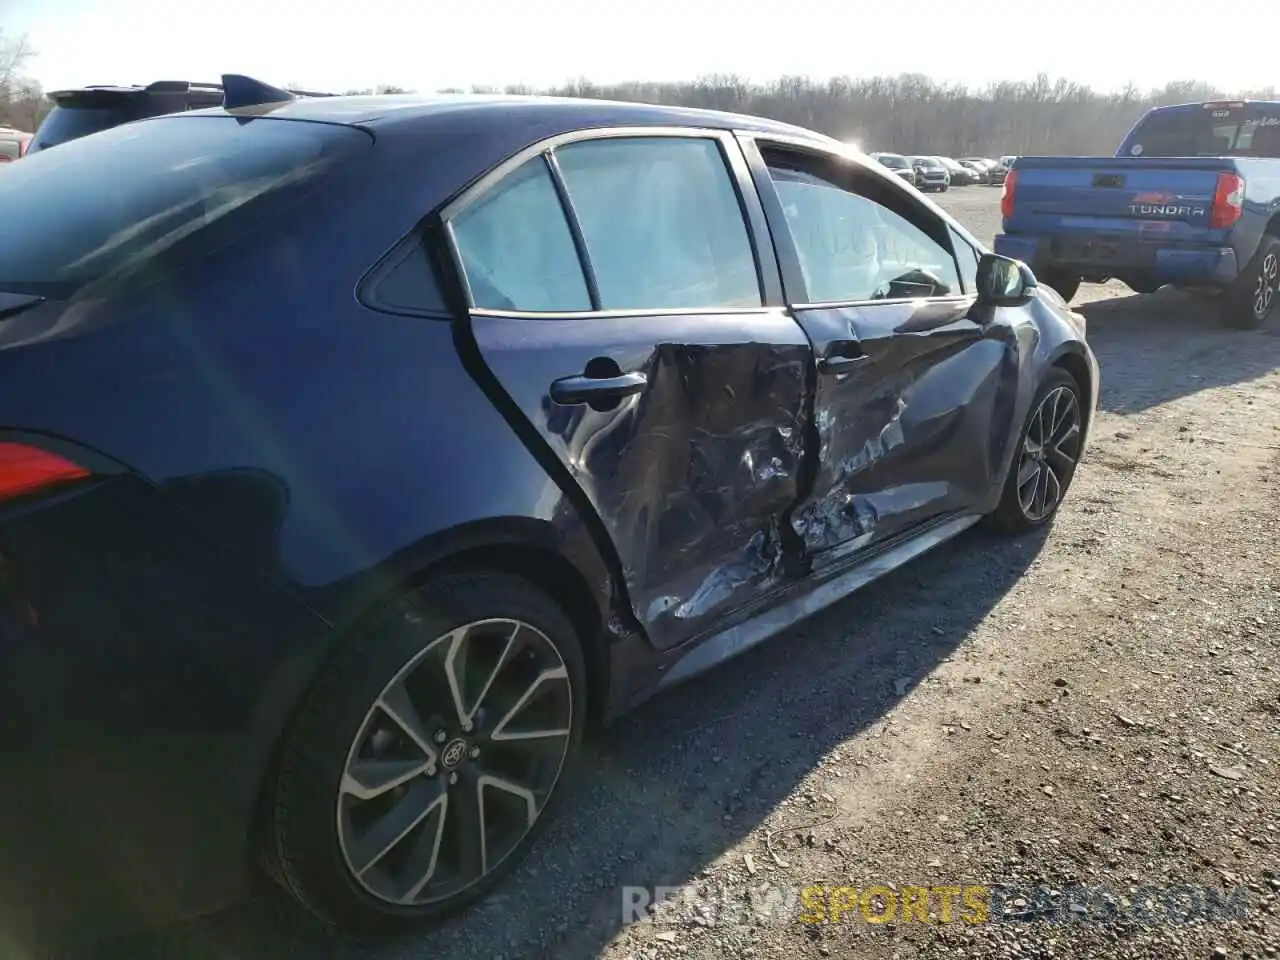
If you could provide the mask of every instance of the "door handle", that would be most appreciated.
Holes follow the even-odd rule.
[[[823,357],[819,360],[818,367],[820,372],[833,374],[844,373],[857,366],[867,362],[871,359],[862,349],[861,344],[857,341],[849,340],[847,341],[835,341],[829,345]]]
[[[581,375],[562,378],[553,382],[550,387],[550,397],[556,403],[564,405],[587,403],[595,401],[621,399],[641,392],[647,386],[647,376],[640,372],[627,372],[615,376],[599,378]]]

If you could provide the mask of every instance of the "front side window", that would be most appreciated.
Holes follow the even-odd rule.
[[[592,304],[573,237],[546,160],[541,156],[530,160],[454,218],[451,224],[453,238],[476,308],[536,312],[564,312],[591,311]]]
[[[955,252],[964,291],[969,294],[975,293],[977,289],[977,276],[980,253],[954,229],[949,228],[951,239],[952,247]]]
[[[867,184],[864,193],[841,184],[845,177],[809,169],[824,166],[823,162],[766,153],[769,170],[795,244],[805,282],[808,303],[847,302],[960,295],[962,289],[955,259],[948,248],[911,220],[899,201],[873,197],[879,185]]]
[[[659,137],[626,137],[583,141],[554,151],[594,270],[602,309],[641,310],[760,307],[762,300],[753,251],[737,194],[718,141],[709,138]]]

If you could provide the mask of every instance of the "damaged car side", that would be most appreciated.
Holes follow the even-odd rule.
[[[20,838],[0,856],[0,903],[8,929],[85,929],[80,910],[146,922],[208,910],[239,895],[250,863],[261,863],[302,905],[342,931],[367,934],[424,922],[482,896],[528,848],[588,722],[603,721],[773,635],[985,518],[1014,533],[1051,522],[1083,453],[1098,395],[1098,369],[1080,318],[1018,262],[990,254],[958,223],[892,175],[818,134],[762,119],[649,105],[506,97],[299,99],[264,86],[259,100],[121,126],[26,159],[0,182],[0,215],[43,226],[0,248],[0,572],[0,678],[11,687],[0,749],[9,769],[35,772],[0,788],[0,814]]]

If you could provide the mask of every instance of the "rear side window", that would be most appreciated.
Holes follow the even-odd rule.
[[[762,301],[754,254],[738,197],[718,141],[709,138],[641,137],[600,139],[571,144],[554,151],[596,275],[602,309],[679,309],[760,307]]]
[[[230,117],[161,118],[119,127],[23,158],[0,175],[0,223],[22,224],[22,230],[0,231],[0,290],[67,299],[92,284],[123,280],[143,268],[181,262],[213,234],[225,240],[272,220],[271,199],[309,183],[340,158],[372,144],[370,136],[351,127],[261,119],[243,123]]]
[[[574,241],[545,158],[539,156],[526,163],[454,218],[451,224],[453,239],[476,307],[482,309],[554,312],[591,311],[592,304]]]
[[[21,146],[19,140],[0,137],[0,162],[7,162],[15,160],[19,158],[21,151]]]

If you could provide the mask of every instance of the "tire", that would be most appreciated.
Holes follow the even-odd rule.
[[[1065,302],[1070,303],[1077,293],[1081,282],[1081,277],[1073,277],[1053,268],[1047,268],[1037,274],[1038,281],[1052,287],[1062,297]]]
[[[1146,295],[1154,294],[1159,290],[1162,285],[1151,279],[1137,278],[1124,281],[1128,287],[1136,293]]]
[[[988,518],[992,526],[1011,535],[1025,533],[1050,524],[1068,492],[1080,456],[1084,425],[1080,386],[1066,370],[1052,367],[1035,394],[1027,418],[1018,434],[1016,448],[997,508]],[[1035,448],[1043,449],[1041,429],[1048,421],[1040,419],[1042,411],[1051,418],[1056,410],[1063,418],[1074,412],[1074,422],[1063,420],[1054,435],[1060,437],[1053,446],[1059,455],[1036,455]],[[1047,494],[1056,485],[1056,498],[1038,505],[1033,498],[1040,494],[1042,481]],[[1069,409],[1053,405],[1065,402],[1072,404]],[[1031,465],[1036,469],[1034,476],[1027,476]],[[1028,492],[1027,485],[1034,479],[1035,487]],[[1074,434],[1069,431],[1068,426],[1074,426]]]
[[[1280,298],[1280,238],[1268,234],[1263,237],[1253,258],[1227,291],[1221,302],[1222,316],[1229,325],[1242,329],[1260,329],[1275,312]]]
[[[580,642],[569,619],[555,603],[521,578],[495,573],[456,573],[443,576],[403,598],[357,631],[316,681],[286,739],[273,789],[264,860],[269,873],[298,902],[336,932],[357,938],[405,931],[454,912],[479,898],[520,861],[559,795],[555,789],[581,741],[586,710],[586,674]],[[418,824],[402,834],[389,825],[392,811]]]

